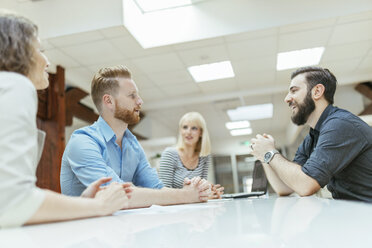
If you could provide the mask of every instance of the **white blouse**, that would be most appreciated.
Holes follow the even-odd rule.
[[[17,73],[7,72],[0,72],[0,228],[22,225],[33,215],[40,206],[45,197],[44,192],[35,185],[36,179],[35,175],[38,161],[38,134],[36,125],[37,97],[36,89],[29,79],[22,75]]]

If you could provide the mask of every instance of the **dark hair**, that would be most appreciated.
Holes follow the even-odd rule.
[[[298,69],[294,72],[292,73],[291,78],[292,79],[298,75],[301,74],[305,73],[306,82],[308,86],[308,91],[310,91],[315,85],[320,84],[324,85],[325,89],[324,95],[326,100],[331,104],[335,103],[334,102],[334,95],[336,90],[337,84],[337,80],[335,76],[327,69],[319,67],[314,67],[310,66],[308,67],[303,67]]]
[[[0,71],[16,72],[27,76],[34,63],[33,58],[33,51],[34,53],[33,45],[34,41],[37,37],[37,26],[32,22],[26,18],[13,13],[0,10]]]

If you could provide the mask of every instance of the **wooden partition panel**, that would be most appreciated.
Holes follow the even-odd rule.
[[[56,74],[49,74],[49,79],[50,85],[46,90],[38,91],[38,95],[39,101],[37,119],[37,127],[46,132],[46,136],[43,153],[37,169],[37,186],[55,191],[60,193],[60,182],[59,178],[60,174],[61,160],[65,146],[65,85],[64,68],[57,66],[57,70]]]
[[[362,82],[364,83],[359,83],[355,88],[356,90],[367,98],[371,100],[372,100],[372,82]],[[371,115],[372,113],[372,104],[368,104],[370,105],[366,106],[364,110],[360,113],[359,112],[359,116],[364,115]]]

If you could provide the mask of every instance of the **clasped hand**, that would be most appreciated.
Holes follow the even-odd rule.
[[[206,180],[199,177],[195,177],[191,179],[187,178],[184,179],[184,188],[187,187],[195,187],[198,189],[199,193],[199,200],[203,202],[207,201],[211,194],[212,194],[211,189],[211,184]]]
[[[254,156],[259,160],[262,161],[264,161],[264,154],[275,149],[275,141],[273,137],[271,135],[265,134],[261,135],[259,134],[255,136],[257,137],[251,139],[251,147],[252,151],[249,153]]]

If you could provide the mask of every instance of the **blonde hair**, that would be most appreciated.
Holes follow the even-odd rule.
[[[24,17],[6,10],[0,8],[0,71],[6,71],[20,73],[27,77],[34,65],[34,43],[37,38],[38,32],[37,26],[30,20]]]
[[[91,95],[94,103],[98,110],[100,114],[102,110],[102,98],[105,94],[116,95],[119,85],[118,78],[127,78],[131,79],[131,74],[128,68],[122,65],[115,66],[102,68],[94,75],[91,85]]]
[[[184,142],[181,135],[181,129],[185,121],[195,122],[197,126],[201,129],[202,135],[197,143],[195,148],[195,152],[199,152],[199,156],[206,156],[210,154],[211,152],[211,147],[209,135],[205,121],[201,114],[197,112],[191,112],[187,113],[183,116],[182,117],[179,122],[179,134],[177,143],[176,148],[183,150],[185,146]]]

